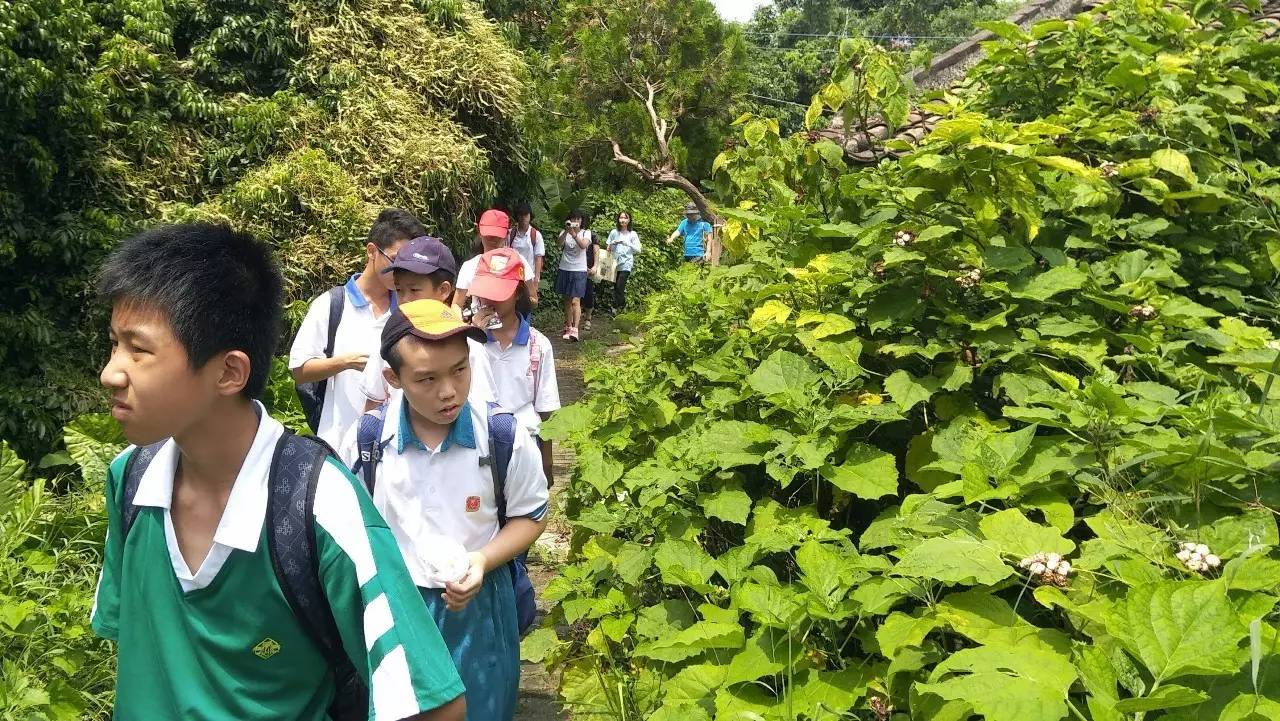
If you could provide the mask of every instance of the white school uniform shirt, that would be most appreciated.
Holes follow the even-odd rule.
[[[530,225],[529,231],[524,233],[515,230],[511,236],[510,245],[524,260],[527,267],[531,269],[535,268],[536,257],[545,257],[545,245],[543,235]]]
[[[372,348],[379,348],[382,329],[395,305],[394,293],[389,311],[375,316],[372,305],[355,284],[361,274],[355,274],[345,284],[344,309],[336,331],[333,352],[334,357],[353,352],[367,352]],[[332,445],[339,443],[348,427],[358,419],[364,408],[365,396],[360,390],[362,379],[361,370],[344,370],[326,380],[327,390],[316,435]],[[289,366],[292,371],[301,368],[308,360],[324,358],[329,319],[329,299],[326,293],[313,300],[293,342],[289,356]]]
[[[579,246],[577,241],[564,230],[559,237],[562,243],[562,251],[559,269],[572,272],[588,272],[587,249]],[[595,242],[591,231],[583,229],[578,236],[585,238],[590,242]]]
[[[421,560],[433,536],[442,535],[459,542],[468,552],[481,551],[499,532],[493,476],[489,463],[481,464],[481,459],[490,457],[487,408],[466,403],[443,442],[435,450],[422,443],[412,430],[403,393],[392,392],[380,441],[384,446],[376,477],[373,500],[393,534],[416,585],[423,588],[443,588],[443,584],[427,570]],[[539,522],[547,514],[549,494],[540,451],[528,433],[517,422],[513,451],[508,468],[505,488],[508,518],[526,517]],[[352,467],[360,454],[351,433],[341,452],[342,460]]]
[[[471,385],[468,399],[481,406],[489,402],[496,402],[494,372],[487,353],[483,345],[474,340],[467,338],[471,373]],[[381,357],[380,343],[371,353],[362,374],[359,388],[365,399],[379,403],[388,400],[390,390],[382,370],[387,367],[386,361]]]
[[[504,349],[491,333],[485,347],[494,375],[494,385],[499,406],[513,413],[519,425],[523,426],[531,436],[538,437],[542,418],[538,414],[554,412],[561,407],[552,347],[547,337],[522,318],[516,335],[511,345]]]

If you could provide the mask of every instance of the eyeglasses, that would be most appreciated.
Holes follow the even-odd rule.
[[[388,264],[394,264],[394,259],[383,251],[381,248],[376,248],[379,254],[386,260]]]

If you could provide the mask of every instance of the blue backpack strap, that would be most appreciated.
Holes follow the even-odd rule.
[[[499,526],[505,526],[507,522],[507,503],[505,486],[510,462],[513,454],[516,429],[516,422],[513,414],[490,403],[488,419],[489,441],[492,473]],[[522,637],[534,624],[537,618],[536,595],[527,572],[527,549],[509,562],[515,599],[518,631]]]
[[[513,453],[515,434],[515,419],[512,413],[501,408],[490,402],[489,407],[488,421],[490,452],[492,459],[492,473],[499,525],[504,527],[507,521],[507,506],[505,486],[509,464]]]
[[[122,538],[126,538],[139,512],[139,508],[134,503],[134,499],[142,478],[154,457],[168,439],[150,445],[135,448],[126,462],[124,469],[121,498]]]
[[[328,445],[316,438],[299,436],[286,431],[276,446],[268,483],[268,550],[278,583],[297,620],[328,662],[333,673],[336,689],[334,700],[328,712],[332,721],[365,721],[368,713],[368,689],[344,650],[335,619],[319,576],[319,562],[315,535],[314,504],[317,481],[332,451]]]
[[[381,406],[365,413],[359,419],[357,429],[357,440],[358,458],[352,471],[363,480],[368,491],[372,497],[376,481],[377,468],[387,443],[381,438],[385,422],[386,405],[385,401]]]

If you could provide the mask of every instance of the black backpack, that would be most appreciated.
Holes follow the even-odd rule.
[[[364,721],[368,718],[369,690],[343,649],[337,625],[320,580],[313,516],[316,482],[329,456],[337,457],[331,448],[319,438],[299,436],[286,429],[275,449],[268,481],[268,549],[277,580],[296,618],[327,660],[334,675],[336,694],[327,714],[332,721]],[[135,450],[126,463],[123,480],[122,537],[126,539],[140,508],[133,503],[142,476],[164,441]]]
[[[296,391],[309,427],[313,433],[317,431],[322,413],[330,379],[327,378],[319,381],[296,385]],[[326,345],[324,351],[326,357],[333,357],[336,334],[343,313],[345,286],[336,286],[327,291],[330,305]]]

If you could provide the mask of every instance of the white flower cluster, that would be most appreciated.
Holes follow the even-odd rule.
[[[1129,312],[1129,316],[1136,319],[1145,321],[1154,319],[1157,315],[1156,309],[1150,305],[1145,304],[1136,305],[1131,308]]]
[[[1119,167],[1116,163],[1109,161],[1105,161],[1099,166],[1101,173],[1104,178],[1113,178],[1119,174]]]
[[[974,268],[956,277],[955,280],[956,284],[965,289],[973,288],[981,282],[982,274],[980,269]]]
[[[1177,557],[1190,570],[1195,572],[1204,573],[1221,565],[1221,561],[1219,557],[1211,553],[1208,545],[1191,542],[1182,542]]]
[[[907,230],[901,230],[896,233],[893,241],[896,246],[903,247],[908,247],[915,241],[915,235],[911,232]]]
[[[1019,563],[1020,568],[1024,569],[1034,578],[1044,583],[1059,586],[1065,586],[1073,569],[1069,562],[1056,553],[1046,553],[1042,552],[1030,557],[1023,558]]]

